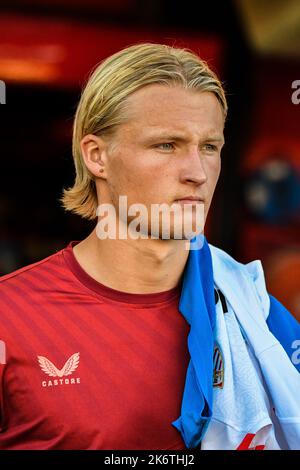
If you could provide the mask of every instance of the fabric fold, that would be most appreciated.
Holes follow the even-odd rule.
[[[215,286],[221,290],[234,311],[243,336],[249,344],[259,365],[283,432],[290,449],[300,449],[300,375],[292,363],[284,348],[270,330],[267,323],[270,307],[270,300],[266,289],[261,261],[254,261],[245,265],[237,262],[225,252],[207,243],[205,236],[200,234],[202,238],[201,249],[190,251],[184,274],[181,295],[178,309],[190,325],[188,340],[188,347],[190,355],[182,401],[180,417],[172,423],[181,433],[187,448],[197,448],[204,437],[211,420],[213,404],[213,367],[214,331],[216,320],[214,293]],[[282,317],[280,308],[277,313]]]
[[[179,310],[191,326],[188,338],[188,347],[191,359],[188,367],[180,417],[172,423],[181,433],[187,448],[193,448],[198,446],[202,439],[212,414],[212,405],[213,355],[213,330],[215,323],[215,308],[212,260],[210,250],[206,239],[203,235],[204,239],[203,247],[199,250],[190,250],[184,276],[181,296],[179,304]]]

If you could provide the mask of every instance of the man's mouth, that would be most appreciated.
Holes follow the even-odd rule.
[[[188,197],[182,198],[175,200],[176,203],[185,204],[194,204],[204,203],[204,200],[202,198],[190,196]]]

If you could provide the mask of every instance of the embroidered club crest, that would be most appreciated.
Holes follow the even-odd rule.
[[[224,362],[222,354],[220,349],[216,344],[214,348],[213,361],[214,372],[213,377],[213,387],[222,388],[223,388],[224,382]]]

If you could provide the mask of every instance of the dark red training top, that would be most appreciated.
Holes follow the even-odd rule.
[[[187,346],[188,324],[178,310],[180,287],[164,292],[152,294],[129,294],[106,287],[89,276],[81,267],[74,256],[72,247],[77,242],[71,242],[66,248],[39,262],[0,278],[0,449],[185,449],[180,433],[170,424],[180,416],[180,409],[189,357]]]

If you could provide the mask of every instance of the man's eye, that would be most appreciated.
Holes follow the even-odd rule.
[[[162,143],[157,145],[156,146],[156,147],[161,149],[164,150],[173,150],[174,148],[174,144],[172,143]]]
[[[203,146],[205,151],[212,152],[214,152],[218,150],[217,146],[212,144],[206,144]]]

